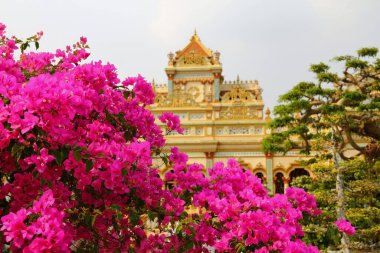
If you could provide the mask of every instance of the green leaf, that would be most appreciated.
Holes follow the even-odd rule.
[[[23,147],[24,148],[22,143],[16,143],[12,146],[11,153],[12,157],[13,157],[17,160],[15,161],[19,161],[21,157],[23,151]]]
[[[122,218],[122,213],[120,211],[116,211],[116,218],[119,220],[123,219]]]
[[[49,180],[48,180],[41,178],[40,181],[41,185],[48,185],[51,190],[52,188],[52,182]]]
[[[148,211],[148,216],[149,220],[153,221],[156,217],[156,214],[151,211]]]
[[[98,215],[99,214],[94,214],[92,217],[91,223],[91,227],[93,227],[95,222]]]
[[[64,159],[64,155],[63,151],[59,150],[55,150],[54,152],[53,150],[53,154],[55,158],[56,162],[58,165],[62,165]]]
[[[89,160],[86,160],[86,172],[88,172],[92,169],[93,165],[93,161],[91,159],[87,159]]]
[[[185,219],[189,217],[189,214],[187,212],[183,211],[180,215],[181,220],[182,219]]]
[[[120,211],[120,206],[116,204],[111,204],[110,208],[113,210],[117,210]]]
[[[39,42],[37,41],[36,40],[35,45],[36,50],[40,49],[39,48]]]
[[[91,215],[85,215],[84,221],[85,221],[86,226],[91,227],[92,225],[93,216],[92,218]]]
[[[128,99],[131,93],[131,91],[124,91],[123,93],[123,97],[126,99]]]
[[[4,105],[6,105],[10,104],[10,99],[6,98],[2,98],[3,100]]]
[[[80,162],[82,158],[82,154],[80,150],[74,150],[73,155],[76,161],[79,162]]]
[[[188,240],[185,245],[185,251],[188,250],[192,249],[193,247],[193,241],[192,240]]]
[[[138,213],[134,210],[133,209],[129,216],[131,224],[134,226],[136,226],[139,222],[139,217]]]
[[[27,48],[28,46],[29,48],[29,42],[26,42],[22,44],[20,48],[21,49],[21,53],[23,53]]]
[[[38,174],[39,174],[38,170],[34,170],[32,174],[33,178],[37,178]]]
[[[164,154],[161,158],[167,168],[169,166],[169,162],[168,157]]]

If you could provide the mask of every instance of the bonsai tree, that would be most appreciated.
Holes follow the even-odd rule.
[[[331,161],[333,164],[324,164],[323,172],[330,175],[318,177],[318,170],[322,168],[316,165],[314,171],[319,181],[323,186],[309,186],[312,192],[317,188],[323,190],[327,194],[331,194],[330,189],[335,188],[335,202],[331,203],[331,199],[324,199],[327,195],[321,195],[320,202],[327,201],[326,208],[332,205],[336,207],[338,219],[345,219],[346,198],[344,189],[355,179],[363,181],[356,181],[356,188],[364,189],[369,180],[373,186],[379,185],[379,175],[375,168],[376,161],[380,156],[380,148],[379,144],[380,136],[380,59],[376,57],[379,49],[373,48],[364,48],[357,51],[357,56],[340,56],[332,60],[344,69],[341,74],[333,73],[327,64],[323,63],[311,65],[310,69],[316,76],[316,82],[301,82],[279,98],[280,104],[274,108],[275,119],[269,123],[274,132],[262,142],[265,151],[274,153],[279,152],[285,153],[292,149],[297,149],[301,153],[314,156],[309,162],[310,164],[317,161]],[[364,174],[360,177],[353,177],[348,172],[348,162],[360,156],[366,162],[366,166],[357,169]],[[371,191],[371,197],[377,200],[371,202],[372,207],[378,209],[378,191]],[[342,238],[343,251],[348,252],[348,237],[344,234]],[[334,177],[335,187],[330,183]]]

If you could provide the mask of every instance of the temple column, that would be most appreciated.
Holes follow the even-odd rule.
[[[218,73],[214,73],[214,81],[213,85],[214,95],[213,101],[216,102],[218,102],[220,98],[220,74]]]
[[[273,194],[274,192],[274,188],[273,165],[273,155],[269,153],[267,153],[266,155],[265,153],[266,163],[266,168],[267,176],[266,174],[267,182],[267,187],[269,191],[269,194]]]
[[[173,91],[173,76],[174,75],[170,74],[168,76],[168,95],[172,95]]]
[[[206,160],[206,169],[211,168],[213,167],[214,163],[214,157],[215,153],[213,152],[205,152]]]
[[[290,187],[290,177],[285,177],[283,178],[284,186],[284,193],[286,193],[286,189]]]

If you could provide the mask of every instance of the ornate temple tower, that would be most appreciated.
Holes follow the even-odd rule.
[[[214,52],[203,45],[198,35],[194,33],[186,47],[174,53],[168,53],[168,65],[165,69],[168,79],[167,84],[153,84],[156,93],[155,104],[151,106],[152,113],[157,116],[166,111],[170,111],[180,117],[182,126],[185,130],[183,135],[171,132],[166,132],[167,145],[168,151],[171,146],[177,146],[189,155],[189,162],[202,163],[207,168],[211,167],[214,162],[220,161],[225,162],[230,158],[236,158],[245,168],[250,170],[265,181],[270,191],[281,188],[281,186],[275,186],[277,178],[274,173],[276,169],[281,172],[282,188],[286,187],[286,180],[293,168],[298,166],[297,157],[283,157],[279,163],[277,158],[263,153],[261,146],[262,139],[269,133],[266,125],[270,118],[270,112],[267,108],[264,116],[264,104],[262,98],[262,90],[257,80],[251,81],[241,81],[239,75],[235,81],[224,81],[219,51]],[[162,168],[162,175],[171,168]],[[164,125],[157,121],[165,133]],[[281,165],[288,163],[288,167]]]
[[[206,102],[212,102],[219,101],[220,89],[219,89],[222,78],[221,74],[222,70],[222,67],[219,61],[219,53],[217,52],[213,53],[211,50],[206,48],[201,42],[196,32],[191,38],[190,42],[183,50],[175,52],[177,54],[169,53],[169,60],[167,68],[165,69],[168,79],[168,95],[175,95],[176,92],[187,91],[195,95],[195,101],[199,103]]]

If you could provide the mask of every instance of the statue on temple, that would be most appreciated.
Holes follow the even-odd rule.
[[[170,52],[168,55],[168,60],[169,58],[168,64],[169,66],[173,66],[174,64],[174,53]]]

